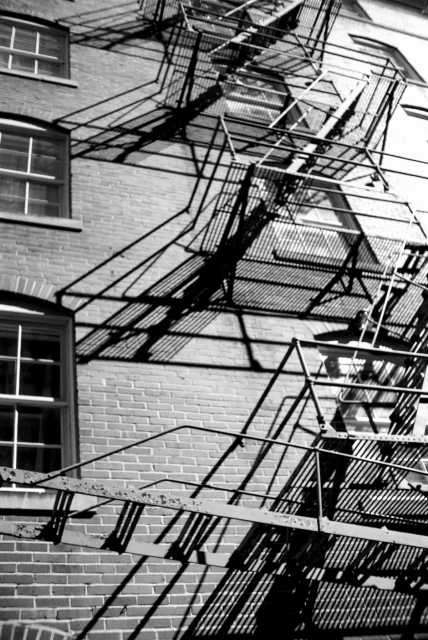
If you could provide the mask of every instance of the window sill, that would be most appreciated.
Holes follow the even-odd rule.
[[[51,513],[53,509],[56,496],[56,492],[41,490],[5,489],[0,489],[0,515],[16,515],[24,513],[30,515],[37,515]],[[81,494],[75,494],[72,502],[71,511],[89,510],[80,516],[82,518],[89,518],[94,516],[96,512],[95,508],[97,504],[98,500],[94,497]]]
[[[21,214],[7,213],[0,212],[0,222],[7,222],[44,227],[73,231],[79,232],[83,230],[83,224],[81,220],[76,220],[64,218],[53,218],[46,216],[38,216]]]
[[[19,70],[0,68],[0,73],[8,75],[31,79],[57,84],[63,85],[69,87],[76,88],[78,87],[78,83],[69,79],[65,78],[50,76],[39,75]]]

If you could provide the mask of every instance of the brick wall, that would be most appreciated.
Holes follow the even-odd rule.
[[[71,132],[71,216],[83,222],[81,232],[0,221],[3,252],[2,290],[25,300],[47,300],[74,312],[76,335],[78,426],[82,460],[178,425],[202,426],[234,432],[242,427],[293,337],[304,338],[345,327],[336,307],[330,319],[302,320],[294,317],[311,294],[296,287],[306,275],[295,271],[288,287],[265,287],[262,301],[260,285],[252,289],[251,274],[240,294],[252,312],[226,306],[221,277],[208,271],[200,255],[186,249],[203,231],[207,216],[195,219],[218,152],[187,142],[163,105],[167,89],[162,87],[163,47],[141,21],[137,2],[44,0],[43,6],[37,2],[3,1],[1,8],[55,20],[71,28],[71,77],[77,88],[1,74],[0,112],[27,115],[57,123]],[[310,632],[311,603],[318,603],[313,624],[328,630],[331,618],[323,625],[319,612],[332,595],[315,581],[248,573],[47,543],[19,541],[5,537],[0,551],[1,615],[4,621],[16,621],[13,638],[54,638],[66,634],[92,640],[164,640],[181,637],[260,636],[276,624],[302,634],[306,624]],[[223,487],[220,499],[230,496],[225,489],[240,487],[251,492],[279,491],[300,459],[299,453],[274,447],[262,453],[260,445],[231,446],[229,437],[187,429],[82,468],[82,475],[114,486],[139,485],[170,476],[191,482],[208,482]],[[191,544],[194,530],[207,537],[205,550],[230,553],[250,527],[237,521],[213,521],[146,507],[134,538],[146,542]],[[250,434],[266,437],[281,431],[281,439],[310,446],[319,429],[313,405],[305,400],[285,426],[280,423],[303,385],[297,358],[293,358],[254,419]],[[74,519],[69,530],[107,536],[116,522],[119,506],[114,504],[102,506],[91,519]],[[162,486],[184,496],[192,493],[192,487],[169,483]],[[344,610],[342,593],[338,587],[331,604],[335,612]],[[320,393],[328,415],[334,405],[331,392]],[[359,629],[365,610],[358,608],[350,628]],[[310,368],[319,367],[318,354],[308,351]],[[246,496],[239,504],[264,504],[263,499]],[[12,520],[34,522],[35,518],[21,513]],[[293,318],[278,314],[285,306],[295,312]],[[220,495],[206,488],[199,496],[214,497]],[[219,189],[223,166],[211,193]],[[403,603],[408,616],[414,602]]]

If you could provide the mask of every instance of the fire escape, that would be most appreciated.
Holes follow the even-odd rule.
[[[388,59],[371,57],[327,42],[339,7],[338,1],[296,0],[285,2],[250,0],[244,4],[198,0],[177,4],[161,0],[149,8],[156,20],[174,16],[170,42],[175,55],[167,101],[182,114],[208,115],[219,120],[223,135],[222,151],[230,163],[199,248],[203,255],[216,256],[229,303],[247,307],[255,272],[268,296],[296,278],[312,277],[311,295],[296,302],[295,313],[301,317],[345,317],[352,325],[353,338],[344,343],[334,339],[294,340],[241,431],[177,426],[49,474],[1,468],[2,482],[57,491],[56,505],[48,524],[0,523],[0,532],[20,538],[29,538],[225,568],[243,572],[298,575],[310,580],[405,591],[428,586],[417,555],[428,547],[424,457],[428,457],[426,355],[427,237],[409,200],[393,190],[396,157],[385,151],[388,124],[406,86],[400,72]],[[278,491],[253,491],[248,480],[236,486],[208,480],[198,483],[170,475],[137,488],[122,488],[72,477],[77,469],[182,431],[217,435],[230,440],[230,453],[238,456],[243,445],[256,453],[255,469],[275,450],[281,462],[289,456],[297,463]],[[73,497],[77,492],[99,499],[98,508],[113,501],[122,505],[112,532],[104,538],[72,529]],[[266,438],[252,428],[272,391],[285,379],[285,369],[302,378],[302,389],[281,416],[280,425]],[[189,515],[173,542],[148,542],[135,535],[148,507]],[[232,551],[213,550],[210,540],[220,522],[238,521],[247,525],[241,541]],[[319,431],[311,444],[282,437],[285,429],[294,422],[304,403],[309,404],[309,415]],[[193,488],[189,498],[181,492],[162,493],[160,485]],[[388,417],[375,411],[389,406]],[[347,557],[346,566],[340,565],[339,557]]]

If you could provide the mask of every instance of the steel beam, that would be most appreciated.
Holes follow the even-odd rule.
[[[349,440],[353,441],[360,440],[366,440],[386,442],[391,442],[407,444],[408,443],[424,445],[428,445],[428,435],[397,435],[386,433],[385,434],[377,433],[360,432],[349,430],[346,432],[338,432],[330,428],[326,428],[326,430],[321,434],[323,439],[330,439]]]
[[[131,487],[121,488],[103,485],[95,482],[60,476],[51,479],[45,474],[4,467],[0,467],[0,480],[7,482],[73,492],[115,500],[132,502],[143,505],[202,514],[252,523],[266,524],[272,526],[295,528],[314,531],[319,530],[317,519],[303,516],[273,512],[263,508],[248,508],[202,499],[183,498],[173,494],[167,494],[144,492]]]
[[[328,518],[324,518],[319,521],[319,530],[327,534],[335,535],[359,539],[370,540],[392,544],[428,549],[428,536],[393,530],[383,526],[381,529],[364,525],[329,520]]]
[[[379,528],[336,521],[332,521],[327,518],[316,518],[276,512],[263,508],[251,508],[216,502],[212,500],[185,498],[172,494],[151,493],[131,488],[119,488],[62,476],[51,479],[45,474],[0,467],[0,481],[31,486],[41,486],[42,481],[44,487],[63,491],[67,491],[115,500],[132,502],[137,504],[188,512],[247,522],[253,524],[261,524],[282,528],[293,528],[316,532],[317,531],[334,535],[428,549],[428,536],[392,530],[385,527]]]

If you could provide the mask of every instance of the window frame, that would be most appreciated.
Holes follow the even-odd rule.
[[[317,182],[317,187],[320,186],[320,189],[316,189],[320,194],[324,194],[331,203],[331,208],[340,222],[337,226],[339,228],[358,230],[352,215],[352,211],[346,198],[346,196],[341,190],[339,186],[332,183],[327,183]],[[310,226],[329,228],[336,226],[322,221],[302,220],[301,223]],[[302,202],[300,209],[307,210],[320,208],[317,204],[312,208]],[[299,217],[303,212],[298,210],[294,221],[299,222]],[[343,211],[343,209],[349,210],[349,214]],[[310,185],[306,193],[311,191]]]
[[[0,53],[4,51],[9,53],[9,61],[7,67],[0,66],[0,71],[25,75],[25,76],[55,81],[70,81],[70,75],[69,36],[69,30],[61,25],[38,19],[32,16],[28,17],[7,12],[0,12],[0,24],[2,21],[12,23],[12,38],[9,45],[13,45],[14,31],[20,25],[30,31],[36,32],[37,47],[39,46],[40,40],[40,35],[43,31],[47,34],[53,32],[56,36],[60,35],[62,39],[61,47],[62,59],[47,55],[13,48],[13,46],[6,47],[0,44]],[[50,60],[59,62],[64,71],[59,75],[34,72],[10,66],[10,56],[14,54],[34,59],[36,69],[38,60]]]
[[[359,3],[358,0],[349,0],[349,5],[342,3],[342,6],[340,8],[340,15],[347,16],[355,17],[371,21],[370,17]]]
[[[15,327],[19,325],[43,332],[54,331],[59,334],[60,342],[61,397],[58,399],[41,396],[21,396],[15,393],[11,394],[0,393],[0,402],[1,406],[59,407],[61,411],[61,468],[75,463],[78,459],[78,437],[76,421],[76,394],[73,323],[70,316],[47,311],[39,307],[11,304],[7,302],[0,302],[0,327],[8,326]],[[16,430],[14,430],[14,446],[18,445]]]
[[[385,42],[358,34],[349,34],[351,39],[361,53],[370,56],[390,59],[395,67],[406,81],[420,83],[426,85],[425,81],[403,54],[395,45],[391,45]]]
[[[290,205],[285,205],[285,212],[290,220],[278,218],[274,224],[276,240],[273,252],[276,259],[287,260],[290,252],[290,246],[298,246],[297,241],[299,239],[301,248],[293,251],[304,256],[306,260],[308,255],[328,261],[336,257],[337,246],[331,251],[331,242],[339,242],[347,254],[355,235],[362,234],[345,195],[338,186],[331,183],[325,183],[317,180],[315,192],[323,193],[331,203],[331,207],[342,224],[335,225],[315,220],[299,220],[300,209],[306,211],[310,208],[302,202],[298,207],[297,211],[292,215],[289,209]],[[281,226],[285,221],[294,225],[295,239],[290,241],[288,237],[281,237]],[[314,253],[314,243],[319,245],[320,252]],[[311,239],[310,228],[314,229],[314,233],[319,235]],[[349,214],[341,210],[348,209]],[[312,189],[310,185],[306,193]],[[309,238],[309,245],[306,243]],[[280,213],[280,209],[276,213]]]
[[[6,131],[16,134],[24,134],[29,136],[29,146],[27,156],[27,172],[0,167],[0,176],[9,176],[17,181],[21,180],[26,183],[25,212],[0,211],[0,215],[15,215],[21,217],[25,221],[26,216],[43,220],[67,220],[71,218],[69,205],[70,191],[69,185],[70,179],[69,133],[51,124],[31,119],[18,118],[14,115],[0,113],[0,149],[2,133]],[[36,137],[43,140],[51,140],[58,141],[58,146],[60,153],[60,178],[52,177],[46,174],[39,174],[28,171],[32,150],[32,140]],[[59,190],[58,205],[58,216],[53,216],[46,214],[28,213],[29,184],[39,184],[57,186]]]

